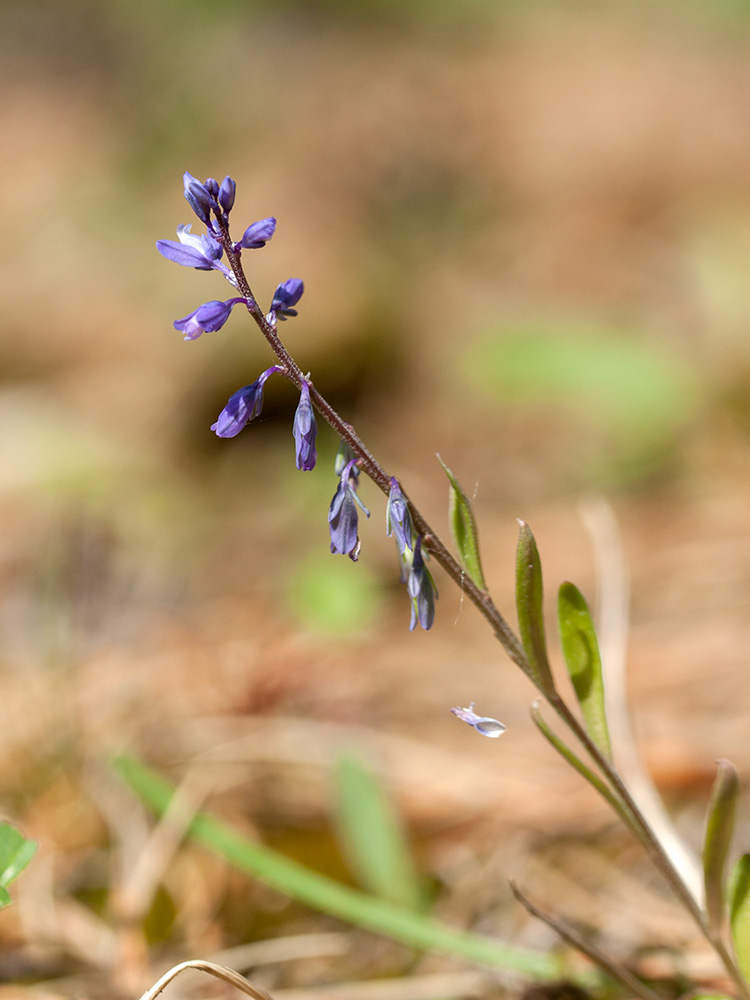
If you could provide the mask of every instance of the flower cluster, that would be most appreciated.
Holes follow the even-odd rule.
[[[211,429],[221,438],[233,438],[261,414],[265,383],[273,374],[281,374],[293,380],[301,392],[294,418],[293,433],[297,469],[310,472],[317,462],[317,427],[314,406],[317,396],[308,375],[303,377],[277,340],[276,329],[279,322],[298,315],[296,307],[305,289],[302,280],[293,277],[277,285],[268,312],[264,314],[252,297],[240,263],[243,251],[261,249],[274,236],[277,220],[271,216],[247,226],[240,240],[233,243],[229,231],[229,217],[235,203],[236,183],[228,176],[220,183],[210,177],[203,183],[187,171],[183,177],[184,195],[195,215],[206,228],[204,235],[193,234],[189,224],[177,227],[177,240],[159,240],[156,245],[159,254],[179,265],[202,271],[218,271],[236,290],[246,293],[228,299],[207,301],[173,324],[186,341],[196,340],[204,333],[215,333],[226,324],[235,306],[243,303],[271,343],[279,346],[277,353],[281,363],[264,370],[256,380],[232,393]],[[391,479],[386,511],[386,532],[395,537],[402,576],[411,602],[411,631],[419,624],[426,631],[432,626],[437,589],[425,561],[424,538],[415,531],[409,506],[395,477]],[[360,467],[358,457],[343,442],[334,466],[339,481],[328,511],[331,552],[346,555],[356,563],[360,550],[358,523],[360,510],[368,519],[370,514],[358,494]]]

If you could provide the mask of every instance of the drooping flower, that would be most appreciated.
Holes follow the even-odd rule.
[[[274,234],[276,226],[276,220],[273,216],[251,224],[245,231],[239,242],[235,245],[235,249],[253,249],[262,248],[271,239]]]
[[[234,437],[243,429],[247,422],[252,420],[260,414],[263,402],[263,388],[266,381],[272,374],[282,371],[281,366],[274,366],[263,372],[256,382],[240,389],[230,396],[228,402],[211,428],[219,437],[226,438]]]
[[[356,494],[356,477],[352,474],[353,460],[344,467],[338,487],[330,505],[328,517],[331,545],[331,552],[347,555],[354,561],[358,560],[360,545],[358,534],[358,506],[369,519],[370,513]]]
[[[305,471],[310,471],[315,467],[317,455],[315,444],[317,433],[317,425],[314,411],[310,398],[309,385],[307,381],[302,381],[300,401],[295,414],[293,428],[296,450],[296,467]]]
[[[414,531],[411,516],[408,505],[402,493],[397,479],[393,476],[390,481],[391,485],[386,510],[386,527],[388,536],[395,534],[399,554],[403,555],[406,550],[413,550],[413,537]]]
[[[220,243],[207,234],[199,235],[191,233],[191,224],[177,226],[178,241],[170,240],[160,240],[156,242],[156,248],[162,256],[182,266],[190,267],[201,270],[220,270],[233,285],[237,282],[231,272],[221,261],[223,249]]]
[[[212,300],[203,304],[185,317],[174,322],[173,326],[182,333],[185,340],[195,340],[204,332],[214,332],[220,329],[226,322],[235,304],[248,302],[246,298],[236,297],[226,301]]]
[[[506,726],[497,720],[492,718],[479,716],[474,711],[474,702],[471,702],[468,708],[452,707],[450,711],[460,719],[476,729],[476,731],[485,736],[491,738],[496,738],[506,731]]]
[[[289,317],[298,315],[297,310],[293,308],[299,300],[304,290],[304,285],[302,279],[289,279],[277,287],[267,319],[270,324],[275,325],[277,318],[284,320]]]
[[[432,576],[425,563],[422,553],[422,535],[417,538],[414,548],[413,557],[407,580],[407,590],[412,602],[410,627],[410,631],[414,630],[418,621],[424,630],[430,630],[434,620],[434,602],[438,595]]]

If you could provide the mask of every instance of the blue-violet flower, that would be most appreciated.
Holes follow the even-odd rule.
[[[212,196],[208,186],[210,179],[204,184],[187,171],[183,175],[184,195],[196,215],[207,227],[211,227],[211,209],[216,200]]]
[[[226,322],[235,304],[248,302],[245,298],[236,297],[226,301],[213,300],[205,303],[182,319],[175,321],[172,325],[182,333],[185,340],[195,340],[204,332],[214,332],[219,330]]]
[[[406,501],[402,493],[397,479],[393,476],[390,481],[391,485],[386,510],[386,527],[388,536],[395,535],[400,556],[407,550],[413,550],[413,537],[414,531],[410,512]]]
[[[418,622],[424,630],[430,630],[434,620],[434,602],[438,595],[432,576],[425,563],[421,548],[423,536],[419,536],[416,541],[412,562],[407,581],[407,590],[412,602],[410,628],[412,632]]]
[[[303,280],[293,278],[284,282],[277,287],[267,319],[271,324],[275,325],[277,317],[282,320],[299,314],[294,308],[304,291]]]
[[[331,545],[331,552],[347,555],[356,562],[359,556],[360,542],[358,535],[358,505],[368,518],[370,513],[358,497],[355,489],[357,481],[352,472],[354,461],[349,461],[345,467],[341,476],[339,485],[330,505],[328,517]]]
[[[218,196],[218,201],[226,216],[228,217],[234,204],[236,191],[236,182],[226,175],[219,189]]]
[[[474,702],[471,702],[468,708],[452,707],[450,711],[460,719],[476,729],[476,731],[485,736],[491,738],[496,738],[506,731],[506,726],[497,720],[492,718],[478,716],[474,711]]]
[[[296,467],[305,471],[310,471],[315,467],[317,455],[315,444],[317,433],[317,425],[314,411],[310,398],[309,385],[307,381],[302,381],[300,401],[294,417],[293,432],[296,449]]]
[[[223,253],[223,249],[220,243],[207,234],[199,235],[191,234],[191,224],[177,226],[178,241],[170,240],[160,240],[156,242],[156,248],[162,256],[182,266],[190,267],[201,270],[220,270],[232,284],[236,284],[236,280],[230,270],[220,260]]]
[[[263,401],[263,385],[272,374],[282,371],[281,366],[273,366],[267,370],[252,384],[242,388],[230,396],[227,404],[221,412],[217,420],[211,427],[219,437],[226,438],[234,437],[243,429],[247,422],[252,420],[260,414]]]
[[[276,220],[273,216],[251,224],[245,231],[241,239],[235,246],[235,250],[243,249],[253,249],[262,248],[271,239],[274,234],[276,226]]]

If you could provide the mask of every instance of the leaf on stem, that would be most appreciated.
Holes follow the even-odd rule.
[[[533,534],[527,524],[519,519],[520,528],[516,560],[516,601],[520,635],[529,665],[531,678],[540,691],[548,695],[556,692],[547,655],[543,614],[543,590],[541,565],[538,551]]]
[[[7,823],[0,823],[0,907],[7,905],[12,901],[7,887],[29,863],[37,848],[36,842],[27,839],[14,827]]]
[[[619,800],[599,775],[598,775],[586,764],[580,758],[549,726],[542,718],[537,701],[529,708],[532,720],[545,738],[572,767],[609,803],[630,829],[633,829],[627,812]]]
[[[739,796],[739,779],[734,765],[729,760],[721,759],[717,762],[717,773],[713,786],[708,810],[703,850],[703,864],[706,912],[709,928],[715,935],[720,932],[724,910],[726,865],[734,828],[736,808]]]
[[[750,984],[750,854],[744,854],[738,860],[732,870],[728,885],[728,899],[731,931],[734,951],[738,966],[746,982]]]
[[[404,832],[394,808],[377,776],[356,753],[341,754],[337,762],[335,776],[336,780],[338,827],[342,845],[352,867],[364,886],[376,896],[417,912],[423,911],[425,899]]]
[[[612,759],[611,745],[606,717],[602,667],[597,637],[588,607],[582,593],[571,583],[566,582],[560,586],[558,600],[558,616],[561,645],[566,664],[584,719],[589,736],[608,760]]]
[[[487,590],[480,560],[478,542],[478,532],[470,500],[451,470],[438,454],[438,459],[449,480],[451,487],[449,497],[449,516],[451,531],[465,570],[477,587],[483,591]]]

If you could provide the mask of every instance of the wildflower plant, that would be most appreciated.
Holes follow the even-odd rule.
[[[212,427],[219,437],[234,437],[261,412],[265,382],[274,374],[292,381],[301,394],[292,425],[297,469],[310,472],[316,465],[317,412],[341,440],[334,471],[338,479],[328,511],[331,553],[360,558],[359,515],[371,516],[358,493],[364,475],[385,495],[386,532],[395,539],[400,576],[410,602],[410,629],[431,629],[438,592],[427,560],[435,562],[483,616],[510,660],[526,674],[565,732],[564,738],[542,717],[539,701],[532,706],[532,720],[549,743],[605,800],[637,840],[714,951],[737,999],[750,1000],[750,854],[741,855],[728,879],[727,872],[739,786],[737,772],[728,761],[720,761],[707,818],[702,860],[702,889],[697,889],[616,768],[605,707],[604,678],[596,634],[586,601],[573,584],[563,583],[558,594],[558,621],[563,656],[576,698],[573,707],[563,697],[549,662],[542,609],[543,598],[541,560],[530,527],[520,520],[516,564],[516,610],[520,629],[516,635],[492,599],[482,571],[476,522],[470,501],[454,474],[441,460],[450,485],[450,526],[459,557],[455,557],[417,508],[398,479],[381,466],[355,431],[318,391],[310,374],[303,372],[278,335],[279,323],[296,316],[305,285],[295,277],[279,283],[266,312],[258,303],[245,272],[243,252],[261,249],[274,235],[277,221],[272,217],[250,224],[236,243],[229,232],[237,187],[232,179],[202,181],[185,172],[184,195],[206,232],[196,236],[189,225],[179,225],[176,240],[158,240],[157,249],[167,260],[201,271],[219,271],[235,293],[225,301],[210,299],[174,324],[187,341],[221,329],[235,307],[243,305],[274,353],[276,362],[251,383],[233,393]],[[603,952],[562,918],[542,911],[513,886],[513,891],[530,912],[544,920],[625,988],[628,995],[655,1000],[659,995],[640,978]],[[506,729],[498,720],[475,713],[473,704],[450,711],[485,737],[499,737]],[[360,911],[345,909],[340,891],[328,911],[368,924]],[[149,779],[133,778],[130,764],[131,780],[156,802],[162,794]],[[382,906],[369,925],[382,929]],[[424,942],[426,938],[403,933],[401,939]]]

